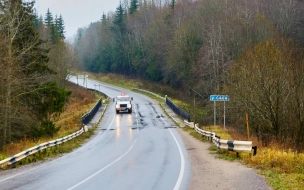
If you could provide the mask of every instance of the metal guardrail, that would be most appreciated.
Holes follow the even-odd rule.
[[[36,146],[28,149],[13,156],[4,160],[0,161],[0,168],[5,167],[9,165],[11,165],[35,153],[50,147],[56,146],[63,143],[68,141],[80,135],[86,131],[86,128],[84,127],[80,130],[72,134],[59,139],[43,143]]]
[[[167,97],[162,97],[157,94],[154,93],[149,91],[137,88],[133,88],[132,90],[136,90],[150,94],[155,96],[166,101],[166,104],[178,115],[184,118],[185,119],[187,119],[190,123],[190,114],[183,110],[177,106],[166,96]]]
[[[219,138],[215,137],[214,139],[213,137],[213,143],[220,149],[225,149],[230,151],[243,152],[251,152],[252,148],[252,141],[244,141],[226,140],[222,140]]]
[[[227,140],[223,140],[219,137],[213,132],[206,131],[199,128],[196,124],[194,126],[194,123],[186,120],[184,120],[184,124],[195,129],[195,131],[196,131],[206,137],[211,139],[216,146],[220,149],[226,149],[230,151],[241,152],[252,152],[250,151],[254,150],[254,155],[256,155],[257,148],[255,145],[253,148],[252,143],[252,141],[243,141]],[[156,94],[142,89],[134,88],[132,89],[136,90],[141,91],[155,96],[162,99],[167,100],[167,97],[162,97]]]
[[[257,147],[255,146],[254,148],[252,145],[252,141],[244,141],[228,140],[224,140],[219,138],[221,137],[215,136],[217,135],[213,132],[206,131],[201,129],[196,125],[194,127],[197,132],[207,137],[212,139],[213,143],[220,149],[225,149],[230,151],[241,152],[252,152],[250,151],[254,150],[254,155],[256,155]],[[184,121],[185,125],[190,126],[189,123],[189,122]]]
[[[95,106],[91,109],[89,113],[84,115],[82,118],[82,121],[84,125],[80,130],[72,134],[59,139],[43,143],[36,146],[28,149],[15,155],[11,157],[0,161],[0,167],[2,168],[15,163],[27,157],[47,148],[53,147],[68,141],[82,134],[83,133],[88,131],[88,126],[87,128],[86,124],[89,123],[96,113],[101,106],[102,104],[102,100],[100,99]]]
[[[184,110],[180,108],[176,105],[166,96],[166,104],[178,115],[188,120],[189,123],[191,120],[190,114],[185,111]]]
[[[213,132],[206,131],[201,129],[199,127],[198,128],[196,124],[194,128],[198,133],[199,133],[209,138],[211,138],[215,137],[215,133]]]
[[[82,122],[85,126],[86,125],[91,121],[98,111],[99,109],[102,105],[102,99],[100,99],[90,111],[86,114],[82,116]]]
[[[194,122],[190,122],[186,120],[184,120],[184,124],[192,128],[194,128]]]

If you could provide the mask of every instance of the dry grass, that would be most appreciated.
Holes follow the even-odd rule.
[[[213,132],[222,139],[229,140],[233,140],[233,139],[229,133],[229,132],[226,128],[226,130],[222,127],[218,125],[217,124],[214,128],[214,125],[210,126],[203,126],[200,128],[206,131]]]
[[[65,112],[62,113],[57,121],[55,122],[56,126],[60,126],[61,130],[58,132],[58,136],[66,136],[66,135],[78,130],[82,127],[81,119],[83,115],[89,111],[96,103],[98,99],[98,98],[95,94],[84,89],[74,84],[70,83],[67,89],[71,90],[72,92],[71,96],[69,97],[68,102],[65,108]]]
[[[291,150],[281,150],[273,147],[271,148],[261,148],[256,156],[253,157],[245,160],[250,166],[260,169],[265,170],[274,169],[279,173],[287,173],[285,174],[297,173],[304,174],[304,154],[302,153],[297,153]]]
[[[63,113],[61,113],[59,117],[54,118],[55,125],[61,127],[58,133],[52,138],[42,138],[36,141],[29,139],[23,139],[16,143],[13,143],[4,147],[2,152],[0,152],[0,160],[2,160],[30,148],[42,143],[63,137],[79,130],[82,126],[81,120],[82,116],[90,110],[97,102],[99,97],[93,93],[86,90],[72,83],[68,83],[67,89],[72,91],[72,93],[68,100]]]
[[[275,189],[304,189],[304,154],[295,152],[291,150],[285,150],[273,147],[269,148],[258,148],[258,154],[253,157],[244,159],[243,162],[252,167],[259,169],[261,174],[265,176],[270,185]]]
[[[93,73],[89,73],[89,76],[94,79],[98,79],[98,80],[106,83],[115,85],[121,87],[123,87],[129,89],[135,88],[139,88],[144,85],[143,84],[144,82],[137,79],[133,79],[122,75],[112,74],[103,74],[101,73],[97,74]]]

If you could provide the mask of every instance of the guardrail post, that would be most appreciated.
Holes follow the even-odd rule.
[[[86,132],[88,131],[88,126],[86,125],[83,126],[83,131]]]
[[[215,135],[215,133],[211,133],[211,138],[210,136],[211,144],[213,142],[213,138],[217,137]]]
[[[253,151],[254,149],[253,155],[254,157],[257,153],[257,146],[252,146]]]

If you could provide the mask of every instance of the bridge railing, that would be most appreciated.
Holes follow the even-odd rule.
[[[172,111],[183,118],[188,120],[189,123],[191,121],[190,117],[191,118],[190,114],[185,111],[184,110],[180,108],[171,101],[167,96],[163,97],[159,96],[159,95],[149,91],[142,89],[137,88],[133,88],[133,90],[135,90],[150,94],[155,96],[156,97],[157,97],[166,101],[166,104],[170,107]]]
[[[85,126],[86,125],[91,121],[98,111],[102,105],[102,99],[99,99],[99,100],[91,110],[86,114],[82,116],[82,122]]]
[[[173,109],[174,113],[182,117],[183,118],[188,120],[189,123],[191,121],[191,117],[189,113],[180,108],[176,105],[166,96],[165,99],[166,99],[166,103],[171,109],[172,111]]]

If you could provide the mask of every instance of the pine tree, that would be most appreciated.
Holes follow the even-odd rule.
[[[170,4],[171,9],[173,10],[174,9],[176,4],[176,0],[172,0]]]
[[[102,24],[105,24],[107,21],[107,17],[104,12],[101,19]]]
[[[1,14],[0,23],[2,27],[0,31],[0,40],[3,45],[1,53],[0,65],[4,66],[6,71],[1,71],[0,76],[6,80],[0,86],[0,104],[2,105],[0,108],[0,148],[6,144],[26,136],[30,137],[34,128],[39,128],[40,124],[47,120],[47,116],[55,110],[50,109],[54,100],[50,101],[41,93],[42,89],[49,92],[58,90],[45,79],[45,75],[55,73],[47,67],[47,63],[49,59],[47,55],[48,50],[42,48],[44,41],[41,40],[39,34],[35,28],[35,22],[37,22],[37,18],[33,11],[34,2],[24,2],[21,0],[2,0],[0,3],[0,10]],[[58,101],[64,101],[64,99],[58,99],[55,97]]]
[[[126,20],[126,16],[125,11],[121,3],[120,4],[117,8],[115,13],[116,13],[113,21],[113,25],[111,29],[114,34],[115,44],[113,48],[114,52],[113,55],[114,59],[114,63],[112,66],[113,70],[117,71],[118,72],[126,74],[127,72],[131,73],[131,65],[129,59],[127,47],[127,42],[128,44],[127,37]]]
[[[50,38],[52,43],[54,44],[60,40],[60,35],[58,29],[58,19],[56,14],[55,16],[54,22],[51,26],[50,24]]]
[[[54,21],[51,11],[50,13],[50,9],[48,7],[47,13],[46,13],[44,21],[45,21],[46,26],[50,28],[54,23],[52,22],[54,22],[53,19]]]
[[[56,14],[54,19],[53,16],[49,9],[48,9],[44,19],[45,20],[45,24],[49,32],[50,38],[49,36],[50,41],[54,44],[59,41],[63,39],[65,39],[65,34],[64,36],[65,30],[64,32],[65,27],[64,26],[64,22],[61,14],[59,17]]]
[[[114,27],[112,27],[113,30],[118,31],[121,33],[125,32],[126,28],[126,24],[125,22],[126,18],[125,11],[121,3],[120,4],[117,8],[115,14],[116,12],[113,23],[114,25]]]
[[[139,6],[138,1],[139,0],[131,0],[130,4],[129,13],[131,15],[132,15],[137,11]]]
[[[60,14],[59,18],[56,19],[56,26],[58,31],[61,38],[61,39],[65,39],[65,33],[64,35],[65,31],[64,21],[62,15]]]

